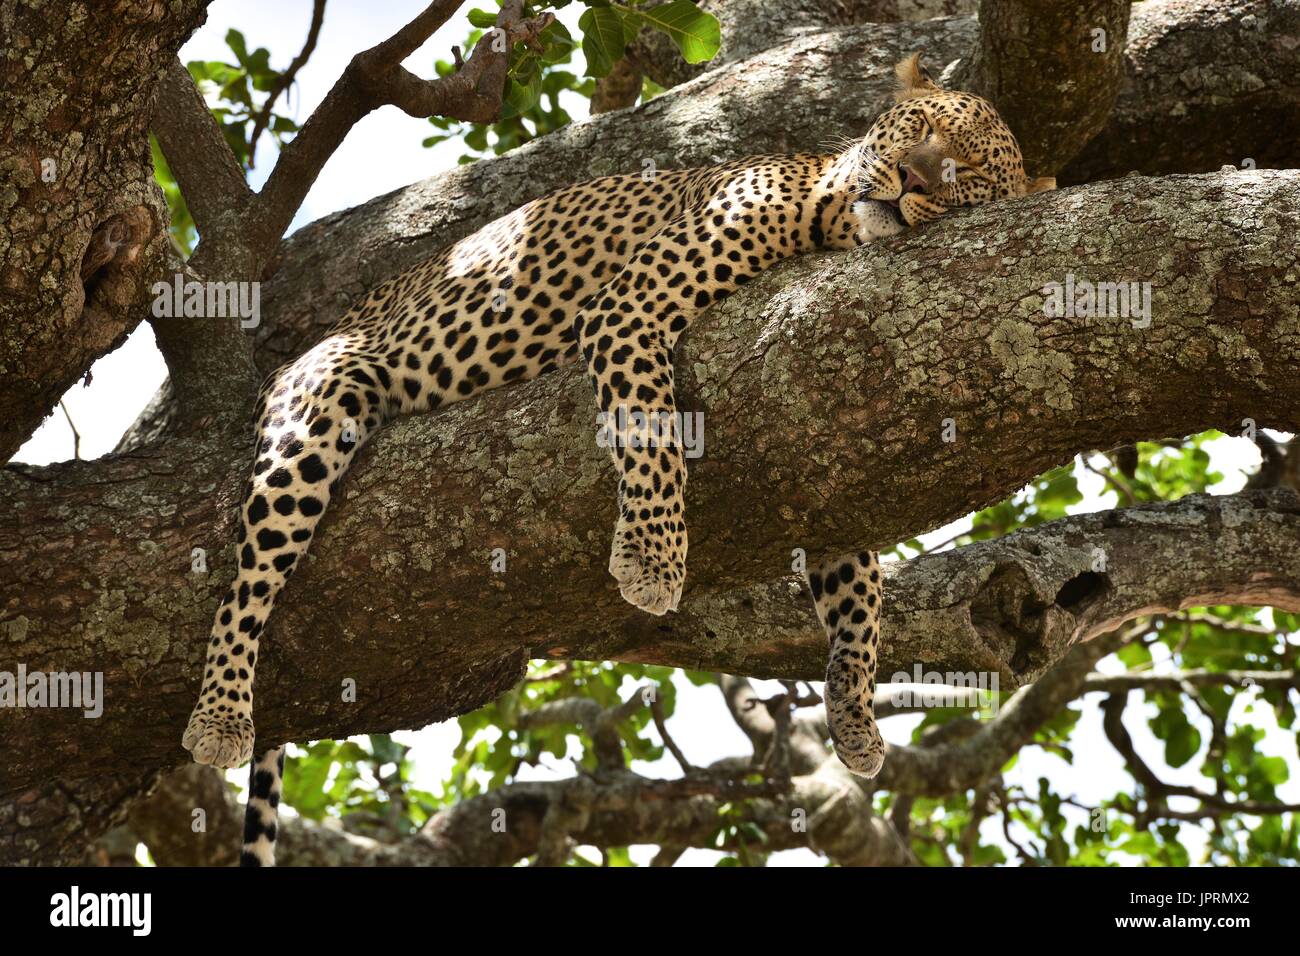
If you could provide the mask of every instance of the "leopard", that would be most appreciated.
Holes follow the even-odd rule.
[[[673,355],[678,340],[700,314],[776,263],[811,250],[848,250],[935,220],[954,209],[1020,197],[1056,187],[1053,179],[1028,177],[1016,138],[987,99],[939,86],[916,53],[897,64],[894,99],[861,137],[831,152],[757,156],[705,167],[607,176],[551,191],[375,286],[346,311],[315,345],[265,378],[255,408],[256,452],[239,508],[236,576],[215,611],[200,694],[181,741],[197,763],[230,769],[252,760],[256,738],[253,719],[254,674],[269,617],[359,449],[384,424],[402,415],[432,411],[581,361],[603,420],[632,421],[630,433],[605,443],[617,477],[618,511],[607,568],[624,600],[654,616],[677,610],[685,582],[688,539],[684,505],[687,471],[675,415]],[[804,574],[829,649],[824,698],[831,744],[848,771],[870,778],[881,770],[886,750],[872,709],[883,603],[882,567],[876,551],[811,559]],[[265,747],[251,765],[241,864],[273,866],[285,746]],[[664,423],[659,434],[646,433],[650,422]]]

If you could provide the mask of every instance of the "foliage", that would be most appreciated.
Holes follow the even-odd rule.
[[[691,0],[676,0],[658,5],[642,0],[618,3],[607,0],[585,0],[586,8],[577,21],[579,40],[558,19],[541,34],[542,48],[539,52],[518,44],[512,54],[502,117],[493,124],[471,124],[436,116],[429,120],[437,131],[422,142],[426,147],[457,138],[471,150],[459,159],[464,164],[490,154],[499,155],[568,124],[572,119],[562,102],[567,97],[590,99],[595,91],[597,78],[607,76],[643,29],[667,34],[687,62],[698,63],[714,58],[721,46],[720,27],[715,17],[700,10]],[[476,8],[468,12],[472,30],[463,47],[470,50],[493,26],[497,13]],[[540,0],[524,8],[528,15],[570,7],[574,0]],[[567,69],[579,47],[587,64],[584,76]],[[455,64],[441,59],[434,64],[438,76],[452,75]],[[659,89],[648,80],[643,83],[642,99],[650,99]]]
[[[317,821],[329,816],[346,817],[349,830],[378,838],[394,839],[414,832],[445,803],[439,796],[412,786],[411,779],[413,768],[408,747],[396,742],[387,734],[372,734],[366,737],[343,741],[319,740],[305,747],[289,746],[282,798],[301,816]]]
[[[447,799],[456,800],[470,797],[513,780],[524,766],[562,769],[561,762],[570,762],[574,769],[589,771],[596,769],[590,739],[584,729],[574,724],[558,724],[527,728],[519,727],[519,714],[533,712],[545,704],[572,697],[583,697],[609,709],[628,697],[629,690],[653,685],[666,716],[672,716],[676,702],[676,688],[671,679],[675,669],[648,665],[577,662],[559,668],[545,662],[534,662],[529,678],[491,704],[457,719],[463,736],[453,755],[455,762],[446,785]],[[641,707],[617,727],[626,760],[656,761],[663,753],[662,744],[646,736],[652,718],[649,708]]]

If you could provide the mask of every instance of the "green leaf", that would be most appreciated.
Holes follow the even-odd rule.
[[[637,14],[646,22],[672,39],[687,63],[696,64],[710,60],[719,52],[721,40],[720,25],[716,17],[701,10],[690,0],[673,0],[667,4],[648,9],[637,10]]]
[[[1285,758],[1280,757],[1268,757],[1260,756],[1255,761],[1254,769],[1270,784],[1275,786],[1283,784],[1289,779],[1289,772]]]
[[[225,39],[228,46],[234,53],[238,62],[242,65],[247,66],[248,54],[244,35],[238,30],[232,28],[228,32]]]
[[[566,26],[557,19],[539,34],[539,39],[544,45],[544,51],[541,55],[541,59],[548,64],[568,62],[576,43]]]
[[[1122,647],[1116,654],[1120,661],[1130,670],[1149,665],[1152,659],[1149,648],[1145,644],[1134,643]]]
[[[579,27],[583,33],[582,48],[588,64],[587,75],[601,77],[608,74],[616,61],[624,55],[627,39],[624,22],[621,14],[612,8],[590,8],[579,18]]]
[[[487,11],[477,8],[472,8],[468,13],[468,19],[472,25],[479,28],[486,29],[494,27],[496,22],[497,13]]]

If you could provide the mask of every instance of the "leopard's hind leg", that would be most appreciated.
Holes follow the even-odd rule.
[[[816,610],[829,638],[830,653],[825,686],[826,717],[837,755],[852,772],[871,778],[879,772],[885,757],[885,746],[876,722],[873,705],[882,602],[882,582],[878,556],[874,551],[834,558],[808,570],[806,576]]]
[[[252,714],[255,665],[264,628],[278,595],[305,551],[334,489],[367,436],[381,424],[391,404],[391,378],[384,366],[345,333],[331,336],[268,379],[259,402],[257,451],[252,474],[242,501],[237,542],[238,573],[217,609],[209,641],[202,689],[182,740],[197,762],[227,769],[250,760],[255,735]]]

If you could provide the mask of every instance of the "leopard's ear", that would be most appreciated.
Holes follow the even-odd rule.
[[[895,73],[899,83],[893,97],[897,104],[913,98],[939,92],[942,88],[937,85],[921,62],[921,52],[918,51],[895,66]]]
[[[1029,195],[1041,192],[1054,190],[1058,187],[1055,177],[1040,177],[1034,178],[1026,177],[1025,181],[1022,187],[1021,195]]]

